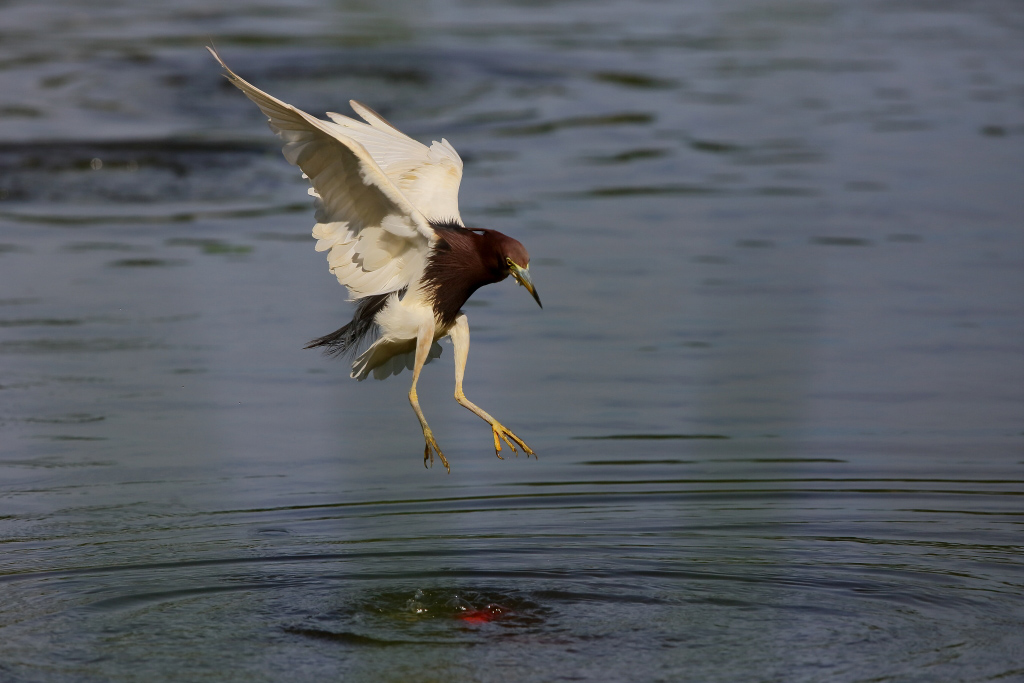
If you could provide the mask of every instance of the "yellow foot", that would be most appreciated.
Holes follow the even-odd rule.
[[[532,455],[536,458],[534,451],[527,446],[524,441],[498,422],[491,423],[494,441],[496,455],[499,459],[503,459],[500,453],[502,447],[501,442],[502,440],[510,447],[512,451],[518,455],[516,444],[520,446],[527,455]]]
[[[450,469],[449,464],[442,452],[439,448],[431,432],[428,428],[424,433],[425,441],[426,441],[424,455],[424,466],[433,465],[433,452],[436,452],[439,458],[450,475]]]

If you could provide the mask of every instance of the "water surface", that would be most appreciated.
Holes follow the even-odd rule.
[[[155,7],[113,1],[101,4],[11,2],[0,9],[0,673],[2,681],[268,680],[974,681],[1022,679],[1024,423],[1024,12],[1012,1],[937,8],[914,3],[769,2],[681,3],[238,3],[224,10],[186,1]],[[467,223],[509,232],[529,248],[544,311],[510,282],[481,290],[467,306],[473,337],[466,393],[529,442],[540,458],[494,458],[486,425],[453,402],[451,347],[424,371],[419,396],[453,470],[423,469],[420,429],[407,405],[408,372],[384,382],[351,382],[346,366],[301,346],[346,322],[352,308],[308,237],[313,215],[302,178],[283,159],[259,112],[223,79],[202,46],[212,40],[243,78],[317,115],[359,98],[420,140],[448,138],[466,160],[461,206]]]

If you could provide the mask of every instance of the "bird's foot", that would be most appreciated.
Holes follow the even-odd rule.
[[[496,455],[499,459],[503,459],[500,453],[502,449],[501,441],[503,441],[510,447],[512,451],[518,455],[516,444],[518,444],[527,455],[532,455],[536,458],[534,451],[521,439],[501,424],[495,421],[491,423],[494,441]]]
[[[439,447],[429,428],[424,431],[425,444],[424,461],[424,467],[432,466],[433,462],[433,453],[436,452],[439,458],[450,475],[450,469],[449,464]]]

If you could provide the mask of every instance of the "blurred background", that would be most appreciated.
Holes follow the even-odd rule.
[[[1024,479],[1024,8],[1017,2],[666,1],[196,2],[9,0],[0,4],[0,544],[0,679],[13,681],[260,680],[991,680],[1022,676],[1021,504]],[[466,161],[460,205],[467,224],[501,230],[525,243],[544,310],[510,281],[480,290],[466,306],[473,337],[465,391],[537,450],[540,459],[494,458],[488,426],[454,402],[451,346],[423,372],[420,401],[453,470],[422,468],[422,434],[407,401],[409,372],[383,382],[349,380],[347,364],[301,347],[347,322],[353,308],[312,244],[313,204],[256,107],[224,80],[205,46],[212,43],[243,79],[319,117],[360,99],[421,142],[447,138]]]

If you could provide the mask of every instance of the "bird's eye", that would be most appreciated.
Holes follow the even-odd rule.
[[[510,257],[507,257],[506,260],[507,265],[511,268],[514,264],[514,263]]]

